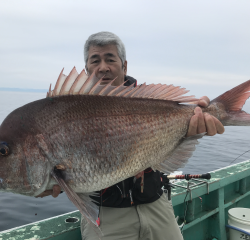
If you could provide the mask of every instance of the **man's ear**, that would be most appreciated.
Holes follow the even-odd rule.
[[[127,74],[127,61],[125,61],[123,65],[124,76],[125,75]]]

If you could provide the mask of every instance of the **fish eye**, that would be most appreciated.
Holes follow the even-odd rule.
[[[0,143],[0,155],[5,156],[7,156],[9,153],[9,149],[6,143]]]

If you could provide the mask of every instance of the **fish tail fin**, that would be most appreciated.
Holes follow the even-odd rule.
[[[242,111],[242,108],[248,98],[249,98],[250,94],[250,80],[249,80],[245,82],[228,91],[211,101],[211,105],[217,105],[218,108],[219,106],[220,111],[224,106],[224,113],[220,112],[220,115],[218,119],[221,121],[224,126],[250,126],[250,114],[249,114],[244,111]],[[224,104],[222,108],[221,104]]]

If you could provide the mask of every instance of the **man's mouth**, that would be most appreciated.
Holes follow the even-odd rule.
[[[101,84],[106,84],[110,83],[113,79],[109,78],[103,78],[101,82]]]

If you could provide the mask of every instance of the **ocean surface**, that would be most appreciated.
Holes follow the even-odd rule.
[[[189,160],[185,167],[181,170],[185,173],[196,174],[205,173],[220,168],[228,166],[236,158],[246,151],[250,150],[250,127],[226,127],[226,130],[224,134],[211,137],[206,136],[202,138],[193,155]],[[76,210],[75,206],[69,201],[65,193],[61,194],[56,199],[50,196],[42,199],[35,198],[14,194],[0,192],[0,231],[29,223],[72,211]],[[1,105],[0,110],[0,124],[8,114],[15,109],[25,104],[45,97],[45,93],[19,92],[0,91],[0,101]],[[235,163],[250,159],[250,151],[249,151],[234,162]],[[243,109],[250,113],[250,102],[248,100]]]

